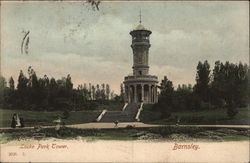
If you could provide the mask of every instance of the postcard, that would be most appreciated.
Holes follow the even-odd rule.
[[[232,163],[249,163],[250,112],[249,21],[249,1],[110,1],[84,0],[82,1],[1,1],[0,93],[0,162],[141,162]]]

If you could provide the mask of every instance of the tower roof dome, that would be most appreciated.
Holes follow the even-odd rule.
[[[144,32],[148,33],[149,36],[152,32],[144,27],[142,24],[139,24],[136,28],[131,31],[130,34],[133,35],[139,32],[145,31]]]
[[[146,29],[143,25],[139,24],[135,29],[136,30],[146,30]]]

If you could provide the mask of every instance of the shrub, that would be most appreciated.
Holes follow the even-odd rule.
[[[131,125],[128,125],[124,128],[129,129],[134,129],[135,127]]]
[[[207,102],[201,101],[200,108],[205,110],[210,108],[210,104]]]
[[[238,112],[236,109],[236,107],[230,106],[229,105],[227,112],[228,117],[231,119],[233,119],[235,117]]]
[[[70,115],[69,111],[65,109],[62,114],[62,119],[68,119],[68,118]]]

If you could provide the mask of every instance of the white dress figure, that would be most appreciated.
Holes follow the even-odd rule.
[[[21,127],[20,119],[17,113],[16,118],[16,127]]]

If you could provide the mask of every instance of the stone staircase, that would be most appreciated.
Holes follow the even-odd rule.
[[[99,122],[113,122],[118,120],[120,122],[135,122],[136,120],[135,118],[137,113],[140,106],[140,103],[131,103],[126,106],[126,108],[122,111],[107,111],[104,115],[100,120]]]

